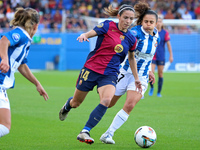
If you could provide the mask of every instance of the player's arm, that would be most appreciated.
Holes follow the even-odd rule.
[[[8,72],[9,68],[8,53],[8,48],[10,45],[10,41],[6,38],[8,37],[3,36],[0,41],[0,59],[1,57],[0,68],[1,72],[4,73]]]
[[[36,86],[37,90],[40,94],[42,96],[43,96],[46,101],[49,97],[48,96],[48,95],[40,83],[32,73],[29,68],[26,64],[21,64],[18,69],[19,71],[22,75]]]
[[[89,40],[88,39],[92,37],[97,36],[97,35],[96,31],[92,30],[89,31],[80,35],[77,39],[79,42],[88,41],[89,43]]]
[[[138,88],[139,92],[142,93],[142,88],[141,83],[138,76],[137,69],[137,64],[134,56],[134,52],[130,52],[129,50],[128,54],[128,58],[131,70],[135,79],[135,83],[137,88]]]
[[[172,64],[173,61],[173,56],[172,49],[170,41],[167,41],[167,45],[168,49],[170,55],[169,60]]]

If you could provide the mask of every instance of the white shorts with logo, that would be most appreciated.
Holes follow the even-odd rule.
[[[5,108],[10,109],[10,104],[9,99],[8,99],[6,90],[5,90],[0,87],[0,108]]]
[[[120,96],[126,93],[126,91],[131,90],[136,91],[135,81],[134,77],[132,73],[125,73],[127,74],[120,73],[118,76],[118,82],[116,86],[116,90],[115,94],[116,96]],[[140,82],[141,80],[142,86],[142,96],[144,96],[144,94],[146,91],[148,87],[148,82],[146,78],[147,77],[139,77]]]

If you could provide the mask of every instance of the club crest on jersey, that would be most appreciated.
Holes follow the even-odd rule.
[[[18,42],[20,39],[20,35],[18,33],[14,33],[13,32],[12,37],[15,42]]]
[[[159,46],[158,45],[157,41],[156,40],[155,47]]]
[[[101,23],[96,26],[99,28],[103,27],[104,23]]]
[[[120,39],[122,42],[125,38],[125,36],[121,35],[120,34]]]
[[[123,50],[123,46],[121,44],[117,44],[114,49],[115,52],[117,53],[121,53]]]
[[[137,31],[136,30],[132,30],[131,34],[132,33],[135,37],[137,35]]]

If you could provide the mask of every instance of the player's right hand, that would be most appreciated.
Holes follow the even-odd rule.
[[[8,61],[4,59],[2,59],[0,65],[0,71],[3,73],[7,73],[10,67]]]
[[[87,41],[89,42],[88,38],[84,35],[86,34],[82,34],[76,39],[80,42]]]

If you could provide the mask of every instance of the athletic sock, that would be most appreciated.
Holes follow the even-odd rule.
[[[163,78],[159,78],[158,83],[158,93],[160,93],[162,89],[163,82]]]
[[[70,106],[70,102],[73,97],[70,97],[66,103],[65,106],[65,110],[70,111],[72,107]]]
[[[89,132],[92,128],[96,126],[101,119],[105,113],[108,107],[105,106],[101,104],[99,104],[92,112],[90,115],[90,116],[85,126],[82,131],[82,132],[87,131]]]
[[[116,115],[113,120],[110,126],[106,132],[107,133],[108,133],[112,136],[113,136],[115,131],[123,125],[127,120],[129,116],[122,108]]]
[[[154,87],[151,81],[150,84],[151,88],[155,88]]]
[[[0,125],[0,137],[1,137],[9,133],[9,129],[5,126],[1,124]]]

